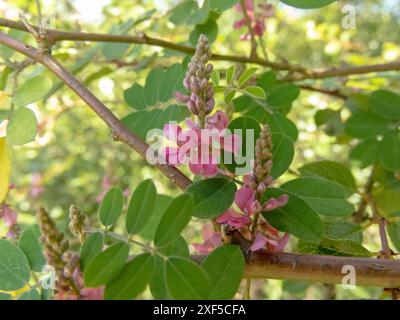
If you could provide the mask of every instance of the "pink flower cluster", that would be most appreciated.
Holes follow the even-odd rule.
[[[223,224],[227,224],[233,228],[238,229],[243,227],[247,225],[251,222],[251,216],[258,212],[262,212],[271,211],[284,206],[288,201],[288,195],[281,195],[278,199],[274,198],[270,198],[265,204],[261,205],[259,201],[256,198],[256,190],[249,187],[248,183],[250,175],[244,176],[244,185],[236,192],[235,199],[235,204],[239,207],[243,214],[238,213],[237,211],[231,208],[222,215],[217,218],[217,222]]]
[[[245,5],[247,14],[251,22],[251,25],[255,35],[261,37],[265,31],[266,27],[265,24],[265,20],[270,17],[274,16],[275,12],[274,7],[270,4],[264,3],[259,5],[255,8],[253,0],[245,0]],[[235,29],[239,29],[246,26],[246,20],[244,16],[243,18],[237,21],[233,25]],[[250,40],[251,36],[249,32],[241,36],[241,40]],[[242,12],[242,8],[240,4],[236,5],[236,10]]]
[[[78,288],[80,293],[79,297],[75,294],[69,291],[62,291],[58,292],[55,296],[55,300],[103,300],[104,292],[104,286],[99,287],[95,288],[85,288],[82,273],[79,269],[76,269],[73,274],[73,278]]]
[[[206,126],[202,130],[199,125],[195,123],[190,119],[186,119],[186,123],[189,129],[183,130],[182,127],[175,124],[166,124],[164,127],[164,136],[176,145],[166,147],[163,151],[163,155],[169,164],[178,165],[188,163],[190,171],[197,175],[203,175],[207,177],[214,177],[219,171],[219,162],[221,150],[236,153],[241,149],[241,140],[239,136],[231,134],[227,134],[228,119],[226,115],[223,111],[219,110],[214,114],[206,118]]]
[[[9,205],[5,204],[1,204],[0,207],[0,218],[3,219],[4,225],[9,228],[9,229],[6,236],[10,239],[15,239],[17,236],[15,229],[17,226],[17,214]]]

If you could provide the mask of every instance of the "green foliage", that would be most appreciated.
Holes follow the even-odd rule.
[[[315,176],[327,179],[337,183],[344,187],[346,191],[350,194],[354,193],[357,187],[356,184],[355,179],[351,172],[347,167],[340,163],[333,161],[325,160],[320,161],[308,164],[299,169],[302,176]]]
[[[379,141],[375,138],[369,138],[371,139],[364,140],[360,142],[351,149],[349,155],[349,159],[357,163],[360,168],[364,168],[377,162],[379,158]]]
[[[104,298],[110,300],[131,300],[133,299],[144,290],[148,283],[153,272],[154,262],[154,257],[147,253],[145,253],[136,257],[127,263],[125,265],[119,274],[118,277],[106,285],[105,289]]]
[[[286,136],[275,132],[272,136],[272,140],[273,144],[272,153],[273,166],[271,172],[271,176],[275,179],[282,175],[283,173],[287,171],[291,164],[293,160],[294,156],[294,148],[292,140]]]
[[[375,255],[367,250],[367,249],[357,242],[350,240],[337,240],[328,238],[324,238],[317,244],[304,242],[300,242],[296,248],[297,252],[337,256],[348,256],[369,257]]]
[[[284,206],[275,210],[263,213],[264,218],[274,227],[282,231],[290,233],[303,240],[310,242],[319,242],[324,233],[324,225],[316,212],[302,199],[290,193],[288,203]],[[285,190],[274,188],[269,188],[264,194],[262,198],[263,202],[265,202],[272,197],[276,198],[286,193]]]
[[[383,138],[382,142],[380,144],[380,161],[384,168],[390,171],[394,172],[400,170],[400,130],[396,129],[387,132]]]
[[[43,267],[45,264],[45,259],[42,252],[42,248],[39,241],[40,231],[38,225],[33,225],[25,230],[21,235],[18,242],[18,247],[23,251],[29,262],[30,268],[33,271],[37,272],[41,272]]]
[[[157,194],[156,197],[155,202],[156,204],[145,226],[139,231],[138,235],[145,239],[150,240],[154,239],[155,232],[158,225],[160,221],[162,216],[167,208],[170,204],[172,202],[173,198],[169,196]]]
[[[346,199],[346,191],[338,184],[325,179],[309,177],[292,180],[282,185],[281,188],[297,196],[302,199],[319,214],[329,216],[350,216],[354,211],[354,206],[349,203]]]
[[[12,116],[8,124],[7,129],[7,140],[13,145],[22,145],[34,140],[37,132],[37,122],[36,117],[32,110],[28,108],[22,107],[17,110]]]
[[[30,276],[30,269],[28,260],[21,249],[7,240],[0,240],[0,290],[7,291],[13,291],[19,289],[23,287],[29,282]]]
[[[154,239],[154,243],[157,247],[161,247],[165,246],[169,244],[178,238],[180,234],[189,222],[192,216],[194,204],[193,197],[191,194],[182,194],[173,200],[163,215],[160,221],[156,230]]]
[[[85,285],[89,287],[97,287],[109,283],[116,276],[117,276],[122,269],[127,258],[129,253],[129,246],[125,243],[121,242],[112,245],[100,253],[89,262],[85,269],[83,274]]]
[[[397,251],[400,251],[400,221],[395,221],[397,222],[390,223],[387,229],[388,231],[388,233],[393,244]]]
[[[209,5],[211,10],[218,12],[222,12],[229,9],[239,2],[239,0],[210,0]]]
[[[22,107],[39,100],[46,96],[52,87],[53,83],[49,77],[42,75],[31,78],[21,85],[13,96],[12,100],[15,105]]]
[[[382,134],[386,132],[389,125],[389,121],[381,118],[371,113],[361,112],[363,113],[357,113],[350,117],[346,123],[345,128],[346,132],[353,137],[358,138],[364,139],[373,137],[377,135]]]
[[[175,91],[182,91],[183,87],[182,83],[184,74],[184,70],[181,64],[177,63],[166,69],[158,68],[151,70],[148,75],[145,82],[144,88],[135,82],[131,87],[124,91],[124,98],[126,103],[133,108],[139,110],[147,109],[158,103],[165,103],[172,98]]]
[[[215,178],[211,179],[201,180],[190,185],[185,191],[193,195],[194,204],[193,211],[193,216],[198,218],[211,219],[217,217],[223,213],[232,205],[236,191],[236,187],[235,184],[227,179],[219,178]]]
[[[282,84],[273,89],[272,91],[269,95],[267,99],[267,102],[270,106],[279,108],[280,107],[290,105],[293,101],[297,99],[300,93],[299,89],[296,85],[292,84]]]
[[[303,9],[311,9],[320,8],[328,5],[339,0],[282,0],[280,1],[290,6]]]
[[[82,271],[84,271],[87,265],[102,251],[104,243],[103,236],[99,231],[88,236],[84,243],[83,244],[80,251],[80,266]]]
[[[165,263],[165,273],[167,286],[172,298],[176,299],[203,300],[208,297],[210,290],[210,280],[204,269],[191,260],[179,257],[170,257]]]
[[[120,215],[121,215],[124,203],[124,200],[122,192],[119,188],[115,187],[110,189],[106,194],[103,199],[100,206],[99,211],[100,222],[106,227],[115,225]]]
[[[369,104],[370,102],[371,109],[374,113],[382,118],[392,120],[400,120],[400,96],[390,91],[384,90],[379,90],[372,93],[370,97]]]
[[[208,298],[217,300],[228,299],[232,299],[238,290],[242,279],[245,262],[240,246],[226,245],[216,249],[202,262],[202,266],[207,273],[210,279],[210,289]]]
[[[143,229],[148,222],[152,213],[154,209],[157,192],[156,188],[152,180],[148,179],[140,183],[139,185],[133,193],[131,198],[127,212],[126,223],[126,228],[127,232],[131,235],[136,234]]]

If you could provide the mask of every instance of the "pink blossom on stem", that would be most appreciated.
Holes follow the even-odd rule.
[[[234,228],[238,229],[243,227],[249,224],[251,221],[250,217],[248,215],[244,215],[240,214],[234,210],[235,209],[229,208],[223,215],[219,216],[216,220],[216,222],[222,224],[226,224]]]
[[[212,227],[210,224],[206,224],[202,227],[201,234],[202,232],[202,237],[204,242],[199,244],[199,243],[192,244],[192,245],[199,254],[208,254],[214,250],[216,248],[222,245],[221,237],[220,233],[212,231]]]

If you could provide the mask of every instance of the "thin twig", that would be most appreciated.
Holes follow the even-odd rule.
[[[291,75],[285,79],[288,81],[296,81],[308,79],[319,79],[333,77],[344,77],[352,75],[368,74],[373,72],[394,71],[400,70],[400,61],[382,64],[359,66],[348,66],[322,69],[318,70],[309,70],[304,67],[286,62],[274,62],[259,58],[231,55],[213,54],[211,59],[215,60],[236,62],[245,63],[249,63],[271,68],[278,71],[290,71]],[[121,35],[103,34],[79,32],[66,32],[51,29],[47,30],[49,42],[56,42],[65,40],[76,41],[110,42],[119,43],[130,43],[141,44],[160,47],[184,53],[191,54],[195,53],[195,48],[177,44],[161,39],[149,37],[143,33],[139,36]],[[11,28],[23,31],[28,31],[27,27],[22,23],[16,22],[8,19],[0,18],[0,26]]]

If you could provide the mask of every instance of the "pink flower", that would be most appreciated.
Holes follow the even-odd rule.
[[[36,198],[44,191],[43,184],[43,177],[39,172],[38,174],[37,172],[32,174],[32,180],[30,192],[31,197]]]
[[[247,215],[242,215],[235,211],[234,209],[230,208],[223,215],[219,216],[216,220],[217,223],[223,224],[227,224],[232,227],[238,229],[243,227],[249,224],[251,221],[250,217]]]
[[[241,147],[241,138],[235,135],[226,134],[226,128],[228,124],[228,119],[223,111],[218,111],[212,116],[206,118],[206,128],[202,129],[195,123],[187,118],[186,123],[189,129],[184,130],[179,126],[175,124],[166,124],[164,127],[164,135],[170,142],[175,142],[176,146],[169,146],[163,149],[162,153],[164,157],[169,164],[178,165],[188,163],[192,173],[209,177],[215,176],[219,171],[218,163],[219,161],[221,150],[237,153]]]
[[[261,37],[264,33],[266,29],[265,20],[270,17],[274,16],[275,12],[274,7],[270,4],[265,3],[257,5],[257,8],[254,8],[253,0],[246,0],[245,3],[246,12],[250,20],[253,31],[257,36]],[[234,22],[233,26],[236,30],[246,26],[246,20],[244,16],[243,18],[235,22]],[[241,40],[250,40],[251,38],[250,32],[248,32],[240,37]],[[236,5],[236,10],[242,12],[242,8],[240,4]]]
[[[192,245],[199,253],[200,254],[208,254],[214,250],[216,248],[222,245],[221,237],[219,233],[213,231],[211,225],[207,224],[203,226],[201,233],[202,233],[202,237],[204,242],[201,244],[192,244]]]
[[[2,205],[0,205],[0,218],[2,218],[5,225],[5,226],[10,228],[10,227],[14,226],[17,222],[17,213],[13,210],[8,205],[4,204]]]
[[[276,237],[266,236],[259,232],[257,232],[255,239],[253,243],[250,248],[250,250],[254,252],[264,248],[267,247],[268,250],[274,252],[283,252],[290,238],[290,236],[287,232],[282,238]]]
[[[288,195],[284,194],[285,195],[281,195],[278,199],[272,198],[271,198],[266,202],[262,208],[263,211],[271,211],[282,207],[286,205],[289,199]]]
[[[242,211],[246,213],[251,214],[253,203],[255,200],[255,194],[256,194],[255,190],[245,186],[243,186],[236,192],[235,197],[235,203]]]

